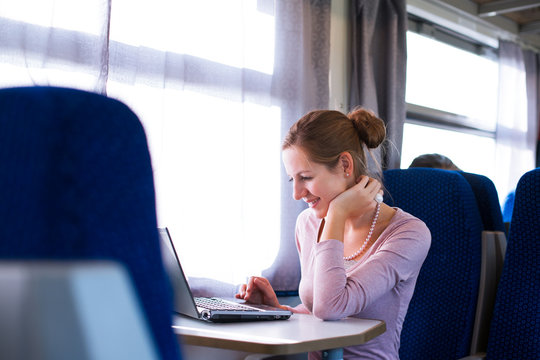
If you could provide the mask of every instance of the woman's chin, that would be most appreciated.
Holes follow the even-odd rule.
[[[317,218],[321,219],[325,218],[327,214],[327,210],[312,209],[312,210]]]

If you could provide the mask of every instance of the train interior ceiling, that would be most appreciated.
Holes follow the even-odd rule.
[[[479,18],[489,24],[501,29],[511,35],[515,36],[515,40],[522,42],[523,45],[532,47],[536,49],[540,49],[540,2],[536,0],[436,0],[433,2],[438,3],[467,17]]]

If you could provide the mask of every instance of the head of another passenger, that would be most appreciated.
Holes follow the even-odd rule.
[[[428,168],[437,168],[447,170],[454,170],[461,171],[461,169],[456,166],[449,158],[443,155],[435,153],[430,154],[424,154],[419,156],[415,158],[409,166],[409,168],[421,167]]]
[[[368,170],[366,154],[377,147],[385,140],[386,130],[384,122],[372,112],[363,108],[359,108],[346,115],[338,111],[328,110],[319,110],[310,112],[293,124],[285,138],[282,146],[284,166],[293,185],[293,197],[297,200],[303,199],[315,212],[318,218],[322,218],[326,216],[330,202],[339,194],[356,184],[360,176],[381,177],[376,174],[371,176]]]

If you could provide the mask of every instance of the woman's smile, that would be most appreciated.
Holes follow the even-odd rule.
[[[309,200],[306,198],[302,199],[308,204],[310,208],[313,208],[319,203],[320,199],[321,198],[317,198],[315,199]]]

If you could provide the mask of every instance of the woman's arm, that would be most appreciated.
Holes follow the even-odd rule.
[[[313,315],[325,320],[332,320],[354,315],[359,313],[388,293],[401,282],[417,276],[429,249],[431,237],[429,231],[423,222],[416,219],[400,226],[392,232],[381,248],[347,276],[343,265],[343,244],[336,241],[328,241],[318,244],[314,252],[315,256],[313,290]]]

